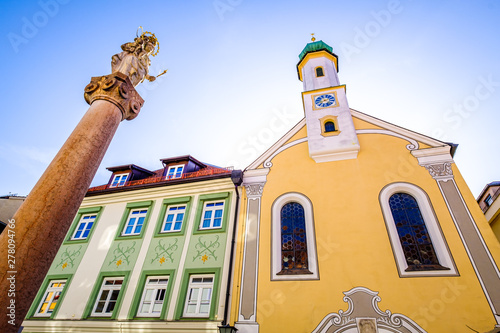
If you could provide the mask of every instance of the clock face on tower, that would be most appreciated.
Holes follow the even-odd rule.
[[[329,107],[335,105],[336,105],[336,96],[332,93],[327,93],[329,94],[324,94],[317,96],[314,97],[314,103],[316,108],[322,108]]]

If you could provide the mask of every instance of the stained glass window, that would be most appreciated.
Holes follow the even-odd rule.
[[[292,274],[301,273],[299,274],[309,273],[308,268],[308,260],[306,236],[305,218],[304,209],[299,203],[291,202],[284,205],[281,210],[281,248],[282,270],[279,274]]]
[[[405,193],[395,193],[389,198],[389,203],[403,251],[408,265],[407,271],[421,270],[448,269],[440,265],[437,257],[418,204],[414,197]]]
[[[331,121],[329,121],[324,124],[325,128],[325,132],[333,132],[337,129],[335,129],[335,124]]]

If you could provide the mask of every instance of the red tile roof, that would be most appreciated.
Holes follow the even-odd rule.
[[[208,165],[207,167],[194,172],[188,173],[183,173],[181,177],[175,178],[167,179],[163,174],[165,170],[164,168],[153,171],[153,175],[144,179],[128,181],[122,186],[114,187],[110,187],[110,184],[103,185],[89,188],[87,193],[92,192],[101,191],[109,189],[122,189],[134,186],[150,184],[159,183],[163,183],[167,184],[174,181],[177,182],[182,182],[182,180],[189,179],[204,178],[208,176],[219,175],[225,175],[223,174],[231,175],[232,167],[228,168],[224,168],[212,166]]]

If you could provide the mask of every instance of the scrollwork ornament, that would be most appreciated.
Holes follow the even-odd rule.
[[[118,72],[100,77],[93,77],[90,82],[86,87],[84,91],[84,97],[88,104],[92,104],[96,100],[106,100],[116,105],[120,110],[122,114],[122,119],[131,120],[137,116],[144,103],[144,101],[137,92],[133,86],[129,78],[125,74]]]
[[[102,86],[104,90],[107,90],[111,89],[116,82],[116,79],[112,78],[109,78],[104,81]]]
[[[359,329],[357,319],[368,319],[375,320],[379,329],[384,329],[384,331],[399,332],[404,332],[425,333],[424,329],[411,319],[400,313],[393,313],[389,310],[383,311],[379,308],[378,303],[382,300],[378,293],[364,287],[356,287],[348,291],[344,292],[345,297],[342,299],[349,304],[346,311],[340,310],[336,313],[331,313],[324,317],[312,333],[329,332],[341,332]]]
[[[271,168],[273,165],[274,164],[270,161],[265,161],[263,164],[263,166],[267,168]]]

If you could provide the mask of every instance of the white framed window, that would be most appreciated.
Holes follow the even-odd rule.
[[[97,216],[96,214],[89,214],[87,215],[82,215],[81,218],[71,239],[74,240],[82,240],[87,238],[94,224],[95,220]]]
[[[392,249],[395,256],[396,264],[400,277],[431,276],[450,276],[459,275],[445,240],[441,229],[427,194],[419,187],[413,184],[407,183],[393,183],[384,187],[380,193],[379,199],[384,219],[389,236]],[[414,214],[424,221],[426,234],[424,237],[426,242],[431,244],[438,262],[445,269],[433,269],[415,270],[408,257],[411,252],[404,243],[407,237],[403,234],[400,236],[390,203],[395,194],[407,194],[417,202],[418,206]],[[407,220],[414,220],[414,217],[409,216]],[[397,220],[401,220],[398,216]]]
[[[148,277],[144,287],[144,290],[139,308],[138,316],[153,317],[158,317],[160,316],[165,299],[169,276],[152,276]]]
[[[168,206],[165,220],[162,226],[161,233],[174,232],[180,231],[182,229],[182,225],[185,214],[186,209],[186,205],[182,205],[178,206]]]
[[[272,280],[315,280],[319,279],[319,274],[313,213],[313,207],[311,201],[304,195],[299,193],[291,192],[282,195],[275,200],[271,208],[272,220],[272,250],[271,254],[272,270]],[[299,274],[286,274],[284,260],[289,260],[289,252],[283,244],[282,227],[282,208],[287,207],[292,203],[297,203],[302,207],[304,220],[305,234],[299,236],[305,238],[305,244],[307,255],[306,269],[301,272],[293,272]]]
[[[122,233],[122,235],[126,236],[127,235],[139,235],[141,232],[148,210],[146,209],[138,209],[136,210],[132,210],[130,211],[128,219],[124,229]]]
[[[129,174],[127,173],[125,174],[117,174],[115,175],[111,184],[110,187],[119,187],[124,186],[127,180]]]
[[[209,275],[191,275],[190,278],[187,292],[184,310],[183,315],[185,317],[209,317],[211,304],[213,287],[214,279],[214,275],[213,274]]]
[[[221,228],[222,224],[224,209],[224,201],[217,201],[213,202],[205,202],[202,214],[202,219],[200,229],[216,229]]]
[[[170,166],[167,171],[167,174],[166,179],[172,179],[179,178],[182,176],[184,165],[176,165],[174,166]]]
[[[486,203],[488,207],[492,205],[493,204],[493,200],[491,195],[489,193],[484,202]]]
[[[51,316],[56,306],[63,291],[64,287],[66,283],[66,280],[54,280],[50,281],[46,291],[40,304],[34,316],[47,317]]]
[[[92,312],[92,316],[98,316],[111,317],[116,306],[118,298],[123,282],[123,277],[117,277],[115,278],[106,278],[104,279],[100,290],[94,307]]]

